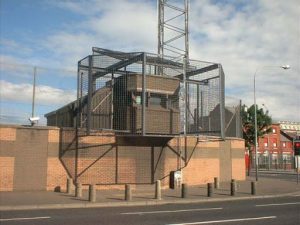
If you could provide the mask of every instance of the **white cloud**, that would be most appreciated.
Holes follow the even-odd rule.
[[[88,21],[88,25],[92,31],[96,33],[97,36],[101,38],[103,42],[110,46],[118,47],[132,51],[137,51],[135,50],[143,51],[152,49],[155,45],[155,36],[156,28],[155,11],[150,5],[136,4],[120,4],[114,9],[109,10],[102,16],[97,18],[93,18]]]
[[[61,31],[57,33],[50,36],[46,40],[41,41],[43,46],[50,52],[52,56],[55,60],[60,61],[57,66],[74,70],[77,66],[77,62],[82,58],[91,53],[91,49],[96,43],[96,39],[94,36],[81,32],[73,33],[69,33],[65,31]]]
[[[71,11],[78,14],[87,16],[96,15],[94,14],[100,13],[106,9],[112,1],[102,0],[79,0],[81,1],[67,0],[62,1],[60,0],[52,0],[47,2],[54,7],[57,7]]]
[[[37,85],[35,95],[36,93],[36,104],[45,105],[56,105],[61,106],[75,100],[76,98],[76,92],[72,90],[64,90],[43,85]],[[1,101],[11,101],[27,103],[32,103],[32,98],[33,88],[32,84],[26,83],[21,83],[17,84],[1,80],[0,79],[1,92],[0,93]]]
[[[300,6],[298,2],[290,0],[288,3],[284,1],[250,1],[244,2],[243,8],[234,9],[234,4],[228,5],[212,5],[212,1],[192,1],[193,6],[191,12],[195,16],[191,16],[191,56],[195,58],[212,61],[216,61],[222,63],[226,77],[226,87],[229,94],[233,93],[249,105],[253,104],[253,76],[256,68],[259,68],[257,75],[257,104],[265,103],[269,108],[270,112],[275,119],[300,121],[299,109],[300,111],[299,97],[300,81],[299,77],[300,69]],[[279,66],[286,63],[290,64],[292,68],[287,71],[282,71]],[[267,66],[271,65],[274,67],[264,67]]]
[[[91,48],[94,46],[126,51],[153,51],[156,46],[156,36],[157,26],[155,5],[150,2],[136,1],[83,1],[79,2],[67,1],[57,4],[61,7],[82,14],[86,15],[78,25],[72,31],[71,26],[68,31],[60,31],[49,36],[41,44],[48,49],[57,60],[63,58],[62,65],[68,66],[73,65],[80,59],[91,53]]]
[[[28,65],[24,64],[21,59],[14,57],[6,55],[0,55],[0,79],[6,79],[8,75],[7,75],[8,73],[10,77],[15,77],[23,79],[30,79],[32,78],[33,70],[33,66]]]
[[[19,43],[14,40],[8,39],[0,39],[0,46],[2,46],[2,50],[7,51],[17,51],[22,54],[24,55],[32,53],[33,51],[30,47],[26,46],[23,45]]]

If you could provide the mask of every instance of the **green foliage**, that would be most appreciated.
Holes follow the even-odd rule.
[[[243,137],[245,140],[245,146],[250,150],[251,146],[254,146],[255,140],[255,108],[253,104],[249,109],[246,105],[243,105],[242,108],[241,113],[243,128]],[[257,135],[258,137],[262,137],[266,134],[271,132],[272,128],[271,130],[272,118],[268,115],[268,109],[265,113],[262,108],[257,108]]]

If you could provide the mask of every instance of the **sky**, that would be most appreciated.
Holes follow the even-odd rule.
[[[27,124],[32,111],[32,90],[34,67],[36,65],[36,92],[35,115],[41,118],[40,124],[45,124],[44,114],[54,110],[71,101],[76,99],[76,91],[77,61],[91,53],[92,46],[115,50],[132,52],[136,51],[157,52],[157,4],[156,0],[6,0],[0,0],[0,123],[8,123]],[[200,60],[221,63],[225,72],[226,100],[227,105],[236,104],[240,98],[243,103],[249,106],[253,104],[253,80],[256,73],[256,94],[258,107],[266,107],[274,121],[289,121],[300,122],[300,0],[254,0],[250,1],[234,0],[190,0],[189,23],[190,58]],[[290,70],[284,70],[279,66],[289,64]]]

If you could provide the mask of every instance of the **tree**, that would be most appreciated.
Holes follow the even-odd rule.
[[[255,114],[254,116],[255,108],[253,104],[249,109],[246,105],[243,105],[242,108],[241,114],[242,118],[243,130],[243,137],[245,140],[245,145],[251,152],[251,146],[254,146],[255,142]],[[262,108],[257,108],[257,138],[262,137],[266,134],[271,132],[272,128],[271,129],[272,119],[269,115],[268,109],[265,113]]]

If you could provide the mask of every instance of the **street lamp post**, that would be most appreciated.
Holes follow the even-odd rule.
[[[270,140],[270,136],[268,132],[267,137],[267,144],[268,156],[267,154],[268,158],[268,170],[270,170],[271,164],[271,151]],[[262,106],[266,109],[266,113],[270,112],[269,111],[269,110],[265,104],[263,102]]]
[[[258,180],[258,154],[257,150],[258,140],[257,133],[258,135],[257,128],[257,113],[256,96],[256,75],[259,68],[263,68],[261,67],[257,67],[255,73],[254,72],[254,77],[253,82],[254,80],[254,111],[255,129],[255,161],[256,179],[257,182]],[[285,66],[280,66],[280,68],[285,69],[290,69],[290,66],[288,65],[283,65]]]

